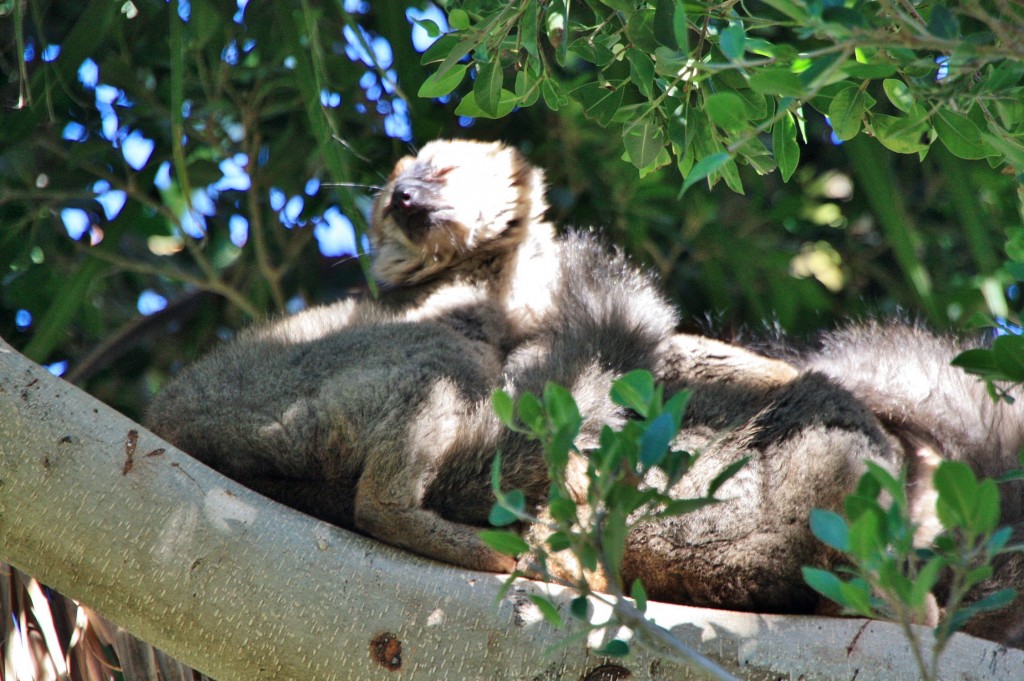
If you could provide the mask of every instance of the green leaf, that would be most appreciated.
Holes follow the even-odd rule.
[[[679,196],[685,193],[688,188],[697,182],[722,169],[731,159],[730,155],[726,152],[718,152],[705,157],[695,164],[686,177]]]
[[[628,16],[626,30],[632,45],[651,54],[659,46],[654,31],[655,10],[642,10],[632,9]]]
[[[681,14],[685,18],[684,9],[682,3],[675,0],[656,0],[653,26],[654,36],[658,43],[672,50],[677,50],[680,46],[675,29],[676,15]]]
[[[1011,88],[1018,84],[1024,74],[1024,62],[1006,60],[997,66],[990,64],[987,68],[988,73],[979,85],[980,90],[988,92],[1000,92]]]
[[[642,169],[654,164],[665,145],[665,133],[660,124],[656,121],[648,117],[636,122],[631,122],[626,124],[623,131],[623,143],[631,161],[635,167]]]
[[[631,80],[644,96],[650,98],[653,94],[653,84],[655,73],[654,63],[646,52],[636,49],[631,48],[627,50],[626,55],[630,65],[630,74]]]
[[[613,575],[619,575],[624,554],[627,529],[627,514],[624,509],[612,508],[607,514],[603,528],[602,546],[609,573]]]
[[[441,36],[442,32],[436,22],[428,19],[420,19],[412,18],[414,23],[424,29],[430,38],[437,38]]]
[[[450,27],[456,30],[464,30],[470,27],[470,21],[468,13],[464,10],[460,9],[452,9],[448,14],[448,23]]]
[[[1007,239],[1004,246],[1007,255],[1010,259],[1019,263],[1024,262],[1024,228],[1007,228]]]
[[[969,373],[991,379],[999,379],[1002,373],[998,368],[993,352],[989,349],[978,348],[965,351],[960,354],[952,360],[951,365],[960,367]]]
[[[748,120],[745,114],[744,102],[738,95],[731,92],[719,92],[705,97],[705,109],[711,121],[726,130],[734,131],[743,129],[749,126]]]
[[[594,120],[602,127],[607,127],[612,121],[621,104],[623,97],[622,81],[603,83],[589,82],[573,90],[570,94],[583,105],[585,115]]]
[[[647,605],[647,595],[642,583],[639,579],[635,579],[632,584],[630,590],[630,597],[635,601],[637,609],[641,612],[645,612]]]
[[[626,13],[634,11],[637,5],[631,0],[601,0],[602,3],[618,11]]]
[[[522,39],[523,46],[529,55],[538,58],[539,56],[537,37],[538,36],[539,2],[529,2],[520,25],[520,35]]]
[[[979,583],[987,580],[991,578],[994,571],[992,565],[986,564],[975,568],[967,572],[963,579],[963,589],[969,589]]]
[[[573,448],[575,439],[579,429],[579,423],[557,426],[550,441],[545,448],[545,458],[549,465],[551,470],[564,471],[568,463],[569,453]]]
[[[472,41],[460,40],[460,36],[451,33],[442,36],[431,45],[422,55],[420,61],[421,65],[427,65],[432,63],[443,62],[450,53],[458,46],[458,49],[464,49],[460,58],[469,52],[472,48],[474,43]],[[458,62],[459,58],[453,61],[453,63]]]
[[[567,525],[576,522],[577,518],[577,506],[575,502],[570,499],[564,497],[560,497],[550,501],[549,509],[552,516],[556,521]]]
[[[854,79],[871,80],[888,77],[896,73],[898,69],[896,65],[892,64],[867,64],[855,62],[848,62],[841,67],[840,71]]]
[[[798,2],[795,0],[763,0],[764,4],[775,9],[791,19],[798,25],[806,25],[809,19],[806,9],[806,3],[802,1]]]
[[[824,55],[813,60],[808,67],[798,74],[808,90],[812,90],[816,88],[823,82],[828,82],[830,83],[843,78],[843,74],[834,72],[836,62],[844,58],[842,54],[835,54],[831,55]]]
[[[682,417],[691,398],[693,393],[689,390],[683,390],[674,394],[664,405],[663,409],[671,414],[673,419],[673,427],[678,430]]]
[[[769,97],[762,93],[756,91],[747,87],[727,91],[733,93],[740,97],[743,102],[743,108],[746,118],[752,120],[759,120],[765,118],[769,112]]]
[[[807,90],[799,76],[787,68],[779,67],[766,67],[757,70],[750,74],[748,82],[751,89],[765,94],[799,98],[806,96]]]
[[[510,395],[506,392],[500,389],[496,389],[491,396],[492,407],[502,424],[509,426],[515,426],[514,415],[514,403]]]
[[[505,116],[513,110],[517,104],[517,99],[514,93],[502,88],[496,115],[492,115],[483,109],[477,104],[474,92],[467,93],[454,111],[458,115],[481,118],[501,118]]]
[[[745,456],[731,463],[723,469],[718,474],[709,484],[707,493],[709,497],[714,495],[718,491],[721,486],[739,472],[750,460],[751,456]]]
[[[574,438],[581,421],[580,413],[571,392],[565,388],[553,382],[549,382],[545,385],[543,397],[544,407],[551,422],[557,429],[565,427],[573,431],[571,437]]]
[[[878,485],[879,489],[883,489],[888,492],[894,501],[901,506],[905,506],[905,485],[904,481],[895,477],[888,471],[872,461],[865,461],[865,466],[867,469],[867,475]],[[865,485],[864,489],[874,489],[874,485]],[[860,485],[857,490],[860,491]]]
[[[540,401],[536,396],[531,393],[526,393],[520,397],[518,409],[519,420],[536,433],[546,431],[543,409]]]
[[[861,562],[871,562],[878,558],[886,544],[886,539],[884,532],[886,525],[879,513],[865,512],[849,525],[848,552],[857,560]]]
[[[655,61],[655,68],[656,74],[667,77],[675,78],[686,68],[690,58],[688,54],[682,51],[676,52],[664,47],[659,47],[654,51]]]
[[[567,534],[563,532],[555,532],[548,537],[546,541],[551,552],[556,553],[571,548],[571,542]]]
[[[675,427],[672,416],[669,412],[662,412],[652,420],[643,433],[640,444],[640,462],[647,468],[660,464],[664,458],[670,444],[676,433]]]
[[[1000,496],[996,482],[991,479],[985,479],[978,484],[971,527],[976,532],[987,535],[995,531],[1000,518]]]
[[[931,16],[928,22],[927,29],[933,35],[943,39],[952,40],[959,38],[960,32],[960,27],[958,19],[949,8],[941,4],[933,4],[932,9]]]
[[[1016,590],[1007,588],[998,591],[987,596],[976,602],[971,604],[971,608],[976,611],[998,610],[1007,606],[1016,598],[1017,594]]]
[[[488,518],[489,523],[496,527],[506,526],[519,520],[525,506],[525,498],[522,490],[513,490],[502,495],[501,499],[493,505]]]
[[[988,595],[979,601],[953,612],[949,620],[949,633],[954,633],[962,628],[969,619],[980,612],[1003,608],[1010,604],[1016,597],[1016,591],[1012,589],[1007,589]]]
[[[585,570],[594,571],[597,569],[598,557],[596,550],[589,544],[583,544],[578,551],[577,556],[581,564]]]
[[[737,60],[743,56],[745,49],[746,34],[742,22],[738,21],[732,21],[730,25],[721,32],[719,38],[719,47],[725,56],[731,61]]]
[[[929,128],[926,120],[905,116],[896,117],[880,114],[871,114],[870,119],[871,128],[879,142],[888,149],[897,153],[917,153],[927,149],[929,145],[926,140]]]
[[[588,621],[590,616],[591,606],[588,598],[584,596],[578,596],[571,601],[570,606],[570,612],[574,618],[584,621]]]
[[[971,160],[984,158],[995,153],[982,141],[981,132],[975,124],[967,117],[944,108],[940,108],[932,120],[941,142],[953,155],[963,159]]]
[[[849,547],[849,529],[845,520],[834,512],[815,508],[810,511],[810,528],[815,537],[829,546],[843,552],[847,551]]]
[[[947,528],[962,527],[968,524],[973,515],[974,498],[978,486],[975,474],[967,465],[961,462],[947,460],[940,463],[933,475],[933,483],[938,494],[936,507],[940,520]]]
[[[461,83],[468,68],[466,64],[456,64],[445,72],[438,71],[430,75],[422,84],[417,94],[419,97],[428,98],[434,98],[443,96],[450,93]]]
[[[851,88],[856,88],[857,86],[847,80],[842,82],[834,83],[821,88],[813,98],[809,102],[813,108],[825,115],[828,115],[828,110],[834,98],[838,93]]]
[[[921,608],[925,603],[926,598],[931,592],[937,582],[941,572],[947,563],[946,559],[937,556],[929,560],[919,571],[907,600],[908,605],[914,608]]]
[[[1013,527],[1006,526],[993,533],[986,544],[985,549],[990,555],[995,555],[1001,551],[1012,536]]]
[[[863,116],[865,111],[866,101],[864,92],[860,88],[852,87],[843,90],[836,94],[829,107],[828,114],[833,129],[838,139],[846,141],[853,138],[859,133]]]
[[[792,112],[787,112],[774,124],[772,132],[772,143],[773,151],[783,182],[787,182],[792,176],[799,162],[800,150],[797,138],[797,129]]]
[[[636,370],[628,373],[613,382],[610,394],[613,402],[618,405],[632,410],[645,419],[648,415],[648,410],[654,394],[654,381],[651,373],[643,370]]]
[[[1007,334],[998,337],[993,344],[991,350],[995,364],[1005,379],[1018,382],[1024,382],[1024,336],[1011,334]]]
[[[528,597],[535,606],[537,606],[545,620],[556,629],[561,629],[564,624],[560,614],[559,614],[555,605],[548,599],[531,593]]]
[[[700,498],[680,499],[675,499],[668,503],[659,515],[663,517],[670,517],[690,513],[711,505],[714,505],[721,502],[715,499],[707,497]]]
[[[546,106],[555,111],[556,111],[568,104],[570,99],[562,93],[559,82],[552,78],[544,78],[540,83],[540,90]]]
[[[801,568],[804,580],[809,586],[820,594],[833,601],[841,605],[847,605],[841,589],[842,581],[834,574],[826,570],[805,566]]]
[[[503,71],[497,57],[484,64],[478,64],[477,78],[474,82],[473,91],[478,106],[491,117],[500,117],[498,111],[502,92],[503,78]]]
[[[603,647],[594,651],[595,655],[610,657],[624,657],[629,654],[629,645],[624,641],[616,639],[609,642]]]
[[[666,486],[670,488],[679,482],[686,473],[690,470],[692,463],[696,458],[688,452],[673,450],[668,455],[662,463],[660,467],[665,473],[667,477]]]
[[[514,557],[529,551],[529,546],[520,536],[510,531],[494,530],[479,531],[478,535],[483,542],[490,548],[500,553]]]
[[[444,72],[453,67],[458,63],[474,48],[479,44],[479,38],[475,37],[469,37],[460,41],[445,52],[440,54],[441,58],[441,64],[437,71]],[[433,48],[444,41],[447,35],[439,40],[425,52],[421,62],[425,64],[430,62],[422,61],[434,54]]]
[[[907,85],[903,81],[896,79],[885,79],[883,82],[883,88],[890,102],[898,109],[907,113],[910,113],[914,105],[914,99]]]
[[[849,582],[841,582],[839,588],[842,595],[843,603],[846,607],[865,617],[874,617],[875,613],[872,606],[870,589],[864,581],[860,580],[852,580]]]

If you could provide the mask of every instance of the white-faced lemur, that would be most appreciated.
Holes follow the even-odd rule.
[[[548,379],[570,387],[593,425],[581,437],[596,446],[598,424],[622,418],[607,397],[611,378],[629,369],[654,366],[656,347],[672,334],[676,315],[649,278],[585,234],[556,238],[553,226],[545,220],[544,177],[515,150],[499,144],[446,141],[427,144],[416,157],[401,159],[375,203],[372,216],[373,272],[385,289],[379,301],[342,301],[248,330],[186,370],[155,397],[146,417],[149,428],[212,467],[264,494],[313,515],[436,559],[479,569],[509,571],[516,562],[487,548],[476,535],[494,503],[488,475],[497,449],[503,452],[505,485],[523,489],[535,503],[547,495],[546,469],[535,444],[501,426],[489,405],[494,388],[540,393]]]
[[[842,559],[809,533],[810,508],[838,509],[870,459],[894,472],[907,464],[918,517],[927,527],[936,513],[928,505],[933,457],[957,458],[990,476],[1013,467],[1024,429],[1021,404],[994,406],[974,380],[947,365],[957,349],[951,342],[910,326],[866,324],[827,337],[820,351],[783,362],[702,337],[674,334],[676,314],[649,276],[584,233],[559,237],[545,220],[544,176],[515,150],[499,144],[438,140],[399,162],[374,205],[371,229],[375,275],[385,289],[379,301],[344,301],[248,330],[183,372],[154,399],[146,419],[152,430],[228,476],[299,510],[436,559],[472,568],[506,572],[515,562],[487,548],[477,536],[494,502],[489,475],[496,450],[503,452],[503,487],[522,489],[533,508],[545,500],[549,481],[538,445],[501,427],[488,402],[493,388],[540,393],[548,380],[569,387],[586,419],[577,446],[595,447],[602,424],[620,425],[627,416],[607,399],[612,379],[634,368],[649,369],[673,391],[693,390],[677,445],[702,455],[673,491],[681,498],[699,496],[723,467],[745,455],[752,459],[719,493],[731,500],[672,520],[641,526],[628,537],[623,579],[642,578],[651,597],[689,604],[783,612],[812,612],[819,600],[802,579],[801,565],[831,566]],[[1019,644],[1024,608],[1016,608],[1000,626],[982,622],[975,633]],[[1005,561],[993,584],[1024,585],[1024,569],[1016,559]],[[1017,526],[1022,516],[1020,487],[1012,487],[1003,506],[1003,521]],[[579,470],[568,477],[585,500]]]

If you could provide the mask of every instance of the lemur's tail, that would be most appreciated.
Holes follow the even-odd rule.
[[[992,400],[981,380],[949,363],[960,352],[973,346],[910,324],[887,324],[872,322],[846,328],[825,336],[820,349],[806,357],[806,368],[822,372],[848,389],[868,406],[891,432],[903,441],[928,444],[944,458],[965,461],[980,475],[994,477],[1018,466],[1018,454],[1024,444],[1024,391],[1018,389],[1010,394],[1017,398],[1013,403]]]

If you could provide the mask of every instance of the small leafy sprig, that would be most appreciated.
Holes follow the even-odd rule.
[[[665,400],[663,387],[656,385],[649,371],[634,371],[613,382],[610,393],[612,402],[635,415],[619,431],[604,425],[597,448],[582,453],[575,444],[584,420],[570,391],[553,383],[547,384],[541,397],[526,392],[516,403],[509,394],[497,390],[491,397],[496,412],[503,425],[541,444],[551,485],[543,514],[529,508],[522,490],[502,490],[500,452],[492,468],[492,485],[496,499],[488,520],[498,528],[524,522],[532,531],[524,533],[532,542],[512,530],[481,531],[481,539],[494,550],[513,556],[530,555],[529,574],[573,588],[579,594],[570,604],[570,615],[582,623],[582,631],[566,640],[567,644],[589,635],[591,631],[617,625],[633,630],[634,640],[664,656],[697,665],[717,678],[733,678],[724,670],[645,617],[647,598],[642,582],[634,579],[626,596],[620,573],[630,527],[690,512],[722,501],[713,495],[748,461],[743,458],[722,470],[702,497],[677,499],[670,492],[696,461],[698,455],[672,448],[690,393],[680,392]],[[529,596],[552,627],[564,627],[562,616],[554,602],[542,596]],[[628,655],[630,648],[626,640],[612,639],[594,653],[611,657]],[[612,617],[608,622],[593,623],[589,596],[611,605]],[[575,577],[567,578],[563,570],[556,577],[548,567],[554,559],[564,562],[565,551],[576,566]],[[506,589],[523,573],[516,572],[506,581]],[[585,468],[585,485],[575,478]]]
[[[917,528],[910,515],[904,476],[898,478],[871,462],[853,494],[846,496],[844,507],[846,518],[827,510],[813,509],[810,528],[817,538],[845,555],[851,566],[836,571],[852,577],[844,581],[836,572],[810,567],[803,568],[805,581],[816,591],[842,606],[846,612],[872,618],[894,619],[900,623],[923,679],[938,679],[939,660],[950,639],[973,615],[1006,607],[1016,596],[1015,589],[1002,589],[970,603],[968,592],[992,576],[995,556],[1024,547],[1007,546],[1012,528],[999,526],[1000,498],[997,482],[991,479],[978,480],[972,470],[963,462],[942,461],[934,471],[933,485],[937,494],[936,512],[943,529],[926,549],[914,547]],[[927,622],[938,605],[934,593],[945,593],[929,655],[913,624]]]

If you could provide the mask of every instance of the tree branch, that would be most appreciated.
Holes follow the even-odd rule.
[[[431,562],[320,522],[269,501],[210,470],[116,412],[21,356],[0,339],[0,558],[90,606],[143,639],[220,681],[263,679],[382,679],[401,668],[409,679],[455,681],[468,678],[539,679],[595,679],[629,671],[634,679],[693,678],[694,674],[641,652],[623,662],[595,658],[589,650],[604,641],[591,640],[556,646],[580,627],[556,633],[526,596],[551,590],[566,620],[572,593],[524,580],[498,600],[503,576],[458,569]],[[859,678],[913,678],[915,667],[896,625],[860,620],[733,613],[651,603],[647,611],[660,625],[746,679],[787,674],[809,678],[846,678],[859,668]],[[970,679],[1016,679],[1024,665],[1024,652],[957,635],[944,659],[943,677]],[[595,621],[604,621],[610,608],[594,600]]]

